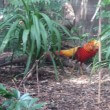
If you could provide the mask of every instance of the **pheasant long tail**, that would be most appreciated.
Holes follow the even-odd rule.
[[[74,56],[77,51],[79,47],[80,46],[72,48],[71,48],[67,50],[64,50],[56,51],[55,54],[61,56],[70,57]]]

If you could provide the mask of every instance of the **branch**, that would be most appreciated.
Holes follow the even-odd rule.
[[[101,35],[100,37],[101,33],[101,27],[102,23],[101,14],[101,5],[98,10],[99,10],[99,23],[98,36],[100,44],[99,47],[99,61],[101,64],[101,56],[102,58],[101,53],[102,53],[101,50]],[[99,78],[98,91],[98,103],[102,102],[101,101],[101,75],[102,71],[100,69],[99,72]],[[100,2],[101,4],[101,0],[99,0]]]
[[[98,5],[94,14],[91,20],[91,22],[93,22],[101,6],[101,0],[99,0]]]

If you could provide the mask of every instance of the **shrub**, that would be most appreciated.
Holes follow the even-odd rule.
[[[39,98],[32,98],[28,93],[22,94],[21,93],[21,92],[16,89],[12,88],[14,89],[11,89],[11,92],[6,89],[6,87],[1,84],[0,85],[0,96],[4,97],[5,98],[7,99],[3,101],[0,107],[1,110],[4,108],[7,110],[32,110],[41,109],[44,105],[45,107],[46,103],[37,103],[38,99]]]

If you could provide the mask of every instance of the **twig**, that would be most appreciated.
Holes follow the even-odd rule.
[[[23,85],[24,89],[24,93],[27,93],[28,92],[26,87],[24,83]]]
[[[14,80],[12,78],[12,81],[16,89],[18,89],[18,88]]]
[[[99,24],[98,35],[100,44],[99,47],[99,61],[101,64],[101,35],[100,37],[101,33],[101,27],[102,23],[101,14],[101,7],[100,5],[99,12]],[[98,91],[98,103],[102,102],[101,101],[101,75],[102,71],[100,69],[99,72],[99,78]],[[99,0],[100,2],[101,4],[101,0]]]
[[[20,87],[22,83],[26,81],[26,80],[30,78],[30,77],[34,71],[36,66],[36,64],[35,62],[30,70],[25,76],[20,83],[19,86]]]
[[[34,63],[32,67],[28,73],[27,72],[26,79],[29,79],[35,71],[36,63]]]
[[[38,95],[39,97],[40,89],[39,84],[39,80],[38,67],[38,62],[40,61],[36,60],[35,62],[36,64],[36,75],[37,83]]]
[[[91,22],[93,22],[101,6],[101,0],[99,0],[98,5],[94,14],[92,18],[91,17]]]
[[[47,54],[45,53],[38,59],[40,60],[36,60],[32,67],[29,71],[24,77],[20,83],[19,86],[19,88],[24,81],[25,83],[27,79],[28,80],[32,75],[36,70],[37,77],[36,75],[38,87],[38,94],[39,92],[39,85],[38,81],[39,83],[38,74],[38,64],[41,59]]]
[[[13,51],[11,58],[10,62],[11,62],[10,70],[9,70],[11,74],[12,70],[12,64],[14,56],[14,52]]]

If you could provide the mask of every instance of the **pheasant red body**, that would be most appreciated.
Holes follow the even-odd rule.
[[[83,48],[84,47],[79,47],[76,53],[75,54],[75,59],[80,62],[82,63],[95,56],[98,51],[98,49],[92,51],[88,51]]]

